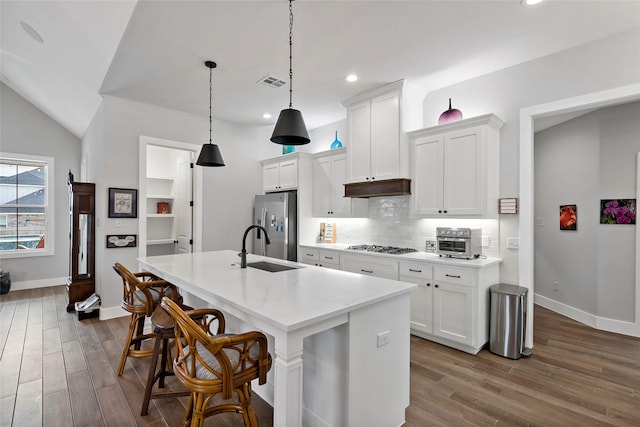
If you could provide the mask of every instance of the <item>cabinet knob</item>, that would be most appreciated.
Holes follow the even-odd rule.
[[[371,180],[375,180],[375,177],[371,177]]]
[[[372,272],[374,271],[370,270],[361,269],[361,272],[372,274],[374,273]]]
[[[426,283],[426,286],[429,287],[432,285],[430,283]]]
[[[369,177],[366,177],[366,180],[369,180]]]
[[[442,210],[438,210],[438,213],[442,213]]]
[[[437,284],[435,284],[434,287],[437,288],[440,286]]]
[[[442,212],[446,214],[447,212],[447,210],[445,210]]]

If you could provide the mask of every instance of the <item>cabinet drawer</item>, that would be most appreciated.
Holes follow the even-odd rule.
[[[433,266],[419,263],[401,262],[399,264],[399,272],[400,276],[406,276],[418,278],[423,279],[431,279],[433,275],[432,272],[432,267]]]
[[[463,285],[472,286],[475,284],[475,280],[474,271],[472,270],[460,268],[440,267],[434,267],[434,277],[435,281],[438,281],[452,283]]]
[[[309,260],[314,260],[312,261],[317,262],[319,259],[319,251],[316,249],[304,248],[304,247],[300,249],[300,252],[301,258],[305,258]]]
[[[321,265],[326,264],[333,264],[331,265],[339,266],[340,262],[340,257],[339,253],[335,252],[320,250],[319,253],[319,262]]]
[[[341,266],[343,270],[366,275],[391,279],[398,280],[398,264],[396,261],[392,261],[371,257],[349,256],[342,256],[342,261]]]

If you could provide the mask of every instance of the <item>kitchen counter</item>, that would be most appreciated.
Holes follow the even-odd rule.
[[[389,254],[357,250],[351,250],[347,249],[351,244],[335,243],[315,243],[311,244],[301,244],[300,247],[306,247],[310,248],[331,250],[338,251],[343,254],[370,256],[382,257],[386,259],[402,261],[426,262],[451,266],[478,268],[485,268],[500,263],[503,259],[491,257],[481,258],[471,260],[442,257],[434,253],[419,251],[411,253],[401,254]]]
[[[140,266],[255,328],[264,331],[275,344],[268,349],[274,357],[274,364],[267,387],[256,387],[256,391],[274,406],[274,426],[327,425],[403,425],[405,409],[409,404],[409,293],[416,285],[392,280],[370,277],[248,254],[247,262],[264,261],[295,267],[288,271],[270,272],[252,268],[241,269],[236,251],[209,252],[169,255],[139,258]],[[377,387],[371,387],[369,379],[373,372],[376,376]]]

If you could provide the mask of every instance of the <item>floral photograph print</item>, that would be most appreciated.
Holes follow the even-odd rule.
[[[601,199],[600,216],[600,224],[636,224],[636,199]]]
[[[560,230],[577,230],[577,205],[561,205],[559,213],[560,215]]]

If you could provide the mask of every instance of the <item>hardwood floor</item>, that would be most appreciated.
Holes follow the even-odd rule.
[[[548,426],[590,426],[595,425],[640,426],[640,339],[595,330],[540,307],[535,308],[535,344],[532,357],[514,361],[494,355],[485,350],[474,356],[415,337],[411,337],[411,403],[406,415],[406,427],[531,425]],[[127,327],[127,318],[78,321],[76,315],[65,311],[65,290],[61,287],[11,292],[0,297],[0,426],[179,426],[183,417],[185,399],[152,399],[149,415],[141,417],[139,413],[149,360],[129,360],[121,378],[115,374]],[[240,415],[230,414],[208,419],[205,425],[228,426],[243,425]],[[255,403],[262,427],[272,425],[272,408],[256,396]],[[169,388],[180,387],[175,378],[168,378]]]

